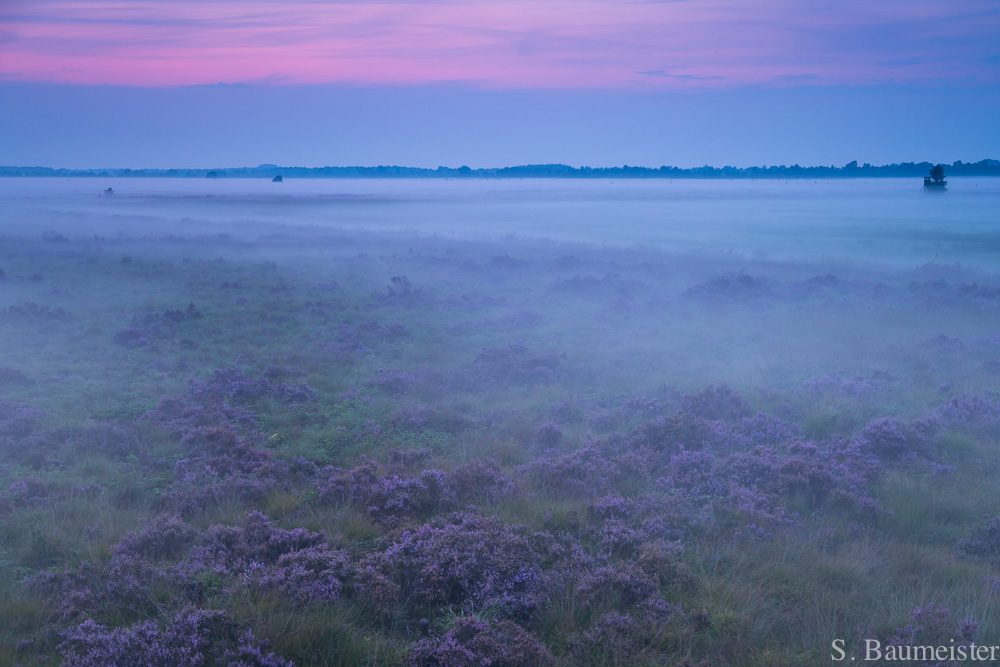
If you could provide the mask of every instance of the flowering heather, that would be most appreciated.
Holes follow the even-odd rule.
[[[357,589],[362,597],[371,600],[380,615],[389,615],[397,605],[419,616],[435,609],[450,607],[469,611],[492,607],[512,619],[528,620],[542,601],[545,579],[539,564],[539,555],[522,529],[503,524],[495,520],[468,513],[455,513],[449,517],[405,531],[382,552],[371,554],[359,564]]]
[[[561,495],[587,497],[611,491],[616,480],[620,478],[620,473],[613,459],[607,459],[599,449],[588,447],[565,455],[539,458],[518,468],[518,477],[533,488]]]
[[[28,406],[11,402],[0,398],[0,446],[7,444],[13,445],[14,438],[22,438],[37,433],[40,428],[40,423],[42,414],[38,409]]]
[[[924,421],[913,424],[907,424],[897,419],[889,418],[880,418],[868,423],[855,438],[855,442],[861,450],[870,452],[880,459],[886,461],[897,460],[906,455],[924,455],[928,447],[928,436],[932,435],[936,429],[936,423]]]
[[[735,428],[738,439],[749,445],[778,445],[797,438],[801,437],[801,430],[799,426],[768,414],[758,412],[753,416],[740,418]]]
[[[719,420],[711,420],[686,412],[682,412],[668,417],[660,416],[650,419],[634,428],[629,434],[630,446],[635,447],[647,447],[654,450],[675,452],[683,449],[695,450],[699,449],[730,450],[743,447],[748,443],[739,431],[734,431],[730,426]]]
[[[551,664],[555,658],[533,636],[520,626],[510,621],[502,620],[492,624],[475,616],[458,616],[444,635],[419,641],[413,647],[407,658],[407,666],[412,667],[478,667],[482,665],[501,667],[533,667]]]
[[[176,517],[162,516],[147,523],[139,529],[125,534],[111,550],[114,555],[128,555],[141,557],[150,560],[174,560],[187,553],[198,534],[193,528]]]
[[[163,605],[180,604],[187,600],[201,602],[209,594],[224,594],[247,588],[279,591],[290,600],[302,603],[331,602],[340,598],[344,580],[351,576],[352,569],[347,553],[329,546],[325,535],[300,529],[286,530],[275,528],[263,514],[252,511],[239,526],[214,525],[200,532],[175,517],[161,517],[124,536],[112,547],[109,562],[86,561],[77,568],[59,573],[41,573],[28,578],[28,586],[42,596],[53,599],[61,615],[68,618],[96,614],[130,613],[141,616]],[[152,590],[160,591],[155,599],[151,594]]]
[[[165,429],[174,437],[179,440],[189,437],[199,437],[206,428],[239,427],[251,427],[257,424],[256,414],[242,407],[235,407],[219,402],[204,404],[185,397],[173,396],[161,399],[156,408],[142,416],[142,421],[152,426]]]
[[[184,515],[192,515],[222,501],[238,499],[246,503],[259,502],[275,488],[288,487],[292,482],[311,475],[315,467],[303,468],[274,459],[270,452],[251,445],[244,439],[226,428],[210,428],[188,433],[181,442],[188,450],[190,455],[175,462],[173,470],[174,479],[162,501],[170,504]]]
[[[39,506],[46,502],[51,492],[50,485],[34,478],[29,477],[16,480],[10,483],[5,491],[0,491],[0,508],[6,507],[20,507]]]
[[[863,618],[879,631],[854,632],[889,643],[964,644],[986,629],[1000,586],[1000,497],[989,475],[998,467],[1000,334],[988,317],[1000,300],[959,286],[987,273],[965,266],[930,266],[911,273],[873,262],[789,261],[742,253],[665,253],[652,247],[564,245],[560,242],[325,230],[259,221],[230,237],[201,236],[202,218],[168,217],[196,237],[127,236],[17,241],[18,221],[1,241],[0,262],[18,275],[0,287],[0,511],[0,662],[23,664],[281,667],[296,663],[430,666],[819,664],[829,660],[830,640]],[[906,291],[909,281],[940,276],[960,277]],[[211,203],[220,210],[238,201],[227,195]],[[63,325],[57,304],[74,310]],[[202,206],[196,196],[170,205]]]
[[[264,375],[256,378],[248,376],[239,369],[231,367],[222,369],[216,369],[208,380],[191,382],[189,391],[194,398],[203,402],[217,402],[224,401],[237,404],[248,404],[264,398],[272,398],[282,403],[291,404],[311,401],[314,396],[313,390],[306,384],[292,385],[282,382],[274,382]]]
[[[144,621],[127,628],[109,628],[88,620],[67,632],[59,649],[64,658],[64,667],[130,667],[137,665],[152,667],[293,667],[293,663],[265,650],[265,644],[258,643],[250,630],[244,630],[224,612],[216,610],[186,609],[170,619],[162,629],[153,621]]]
[[[782,506],[790,497],[804,497],[811,508],[829,503],[840,504],[868,511],[875,503],[867,494],[867,487],[876,467],[861,467],[852,469],[853,462],[846,463],[838,459],[840,452],[835,451],[822,454],[812,448],[799,448],[788,454],[781,454],[772,448],[760,446],[748,452],[739,452],[725,456],[714,456],[705,452],[682,452],[671,457],[668,476],[657,481],[657,487],[667,494],[679,494],[694,501],[718,508],[730,508],[767,523],[782,524],[795,522]]]
[[[934,413],[944,427],[990,437],[994,437],[1000,433],[1000,404],[993,398],[963,394],[938,408]]]
[[[478,459],[446,471],[431,469],[423,470],[416,478],[384,470],[375,461],[365,460],[349,470],[335,470],[328,480],[319,486],[319,501],[329,503],[349,503],[365,511],[374,521],[389,526],[396,526],[407,520],[429,517],[441,512],[454,509],[464,503],[499,500],[511,492],[513,483],[494,460]]]

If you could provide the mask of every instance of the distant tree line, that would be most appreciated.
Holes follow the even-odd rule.
[[[178,178],[274,178],[280,174],[285,178],[596,178],[603,179],[626,178],[799,178],[906,177],[924,176],[936,164],[929,162],[905,162],[879,166],[853,161],[841,167],[791,165],[740,167],[734,166],[685,168],[666,166],[655,168],[624,165],[619,167],[575,167],[559,164],[529,165],[499,168],[441,167],[434,169],[394,166],[360,167],[280,167],[268,164],[255,167],[200,169],[56,169],[45,167],[22,167],[0,166],[0,176],[63,177],[155,177]],[[957,161],[948,167],[948,176],[1000,176],[1000,160],[986,159],[973,163]]]

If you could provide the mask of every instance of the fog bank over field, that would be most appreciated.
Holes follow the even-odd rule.
[[[641,245],[680,250],[704,249],[752,254],[759,257],[856,259],[902,265],[938,261],[993,266],[1000,250],[1000,178],[955,178],[946,193],[923,192],[917,179],[875,179],[791,181],[629,181],[520,180],[512,181],[412,180],[287,180],[279,185],[259,180],[138,179],[23,179],[0,179],[0,209],[10,224],[23,229],[51,229],[71,234],[93,223],[105,234],[211,233],[220,225],[238,223],[225,232],[252,236],[258,225],[299,226],[376,231],[401,231],[490,240],[505,235],[621,246]],[[114,189],[114,197],[99,196],[109,186]]]

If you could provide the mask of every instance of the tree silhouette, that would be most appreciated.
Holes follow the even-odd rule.
[[[938,164],[930,170],[930,175],[932,179],[936,182],[941,182],[944,178],[944,170],[942,165]]]

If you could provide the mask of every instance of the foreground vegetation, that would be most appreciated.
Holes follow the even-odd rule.
[[[2,238],[0,251],[0,663],[26,665],[536,665],[792,665],[829,663],[835,638],[850,652],[867,637],[889,645],[999,642],[1000,491],[997,487],[1000,408],[995,389],[1000,371],[1000,279],[968,268],[930,264],[905,270],[853,264],[779,262],[724,254],[678,254],[505,239],[490,243],[415,236],[233,228],[216,235],[24,232]]]

